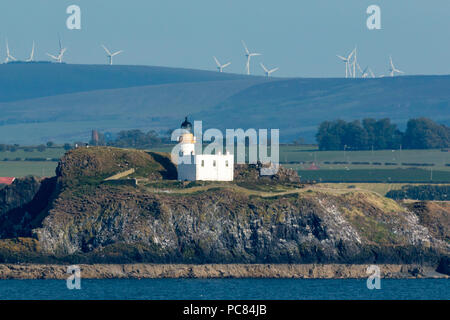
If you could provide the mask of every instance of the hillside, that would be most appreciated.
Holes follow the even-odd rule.
[[[0,66],[0,98],[0,143],[41,143],[50,140],[61,142],[89,139],[90,129],[112,132],[134,128],[163,131],[177,127],[181,119],[188,114],[193,119],[204,121],[203,128],[280,128],[281,141],[288,141],[301,136],[312,142],[318,125],[321,121],[340,118],[348,120],[370,117],[388,117],[403,127],[408,118],[426,116],[443,124],[450,124],[450,115],[446,111],[450,106],[450,76],[410,76],[374,79],[269,79],[258,77],[194,70],[156,67],[35,64],[9,64]]]
[[[304,186],[296,182],[240,180],[234,183],[182,183],[167,179],[173,171],[173,166],[165,155],[132,150],[123,150],[112,148],[82,148],[67,153],[59,165],[56,178],[43,180],[37,192],[34,179],[29,181],[33,187],[23,194],[42,210],[31,212],[25,203],[9,196],[0,209],[0,262],[85,262],[128,263],[133,262],[182,263],[417,263],[436,267],[442,258],[450,254],[446,222],[449,207],[440,205],[409,207],[367,191],[330,189],[318,186]],[[124,171],[134,167],[134,173],[115,182],[105,181],[105,177]],[[0,200],[6,195],[21,194],[14,190],[20,186],[20,181],[0,190]],[[134,177],[139,184],[128,184]]]
[[[0,65],[0,102],[15,101],[70,93],[109,89],[127,88],[131,87],[175,83],[244,79],[244,75],[226,74],[220,74],[216,72],[177,68],[146,66],[126,66],[60,64],[52,63],[11,63]]]

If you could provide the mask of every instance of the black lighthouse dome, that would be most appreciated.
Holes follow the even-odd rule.
[[[181,128],[184,129],[189,130],[187,131],[192,132],[192,125],[188,120],[186,116],[185,119],[183,123],[181,124]]]

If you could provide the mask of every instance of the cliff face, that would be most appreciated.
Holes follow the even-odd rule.
[[[423,212],[404,207],[394,201],[369,192],[356,191],[346,192],[325,191],[315,187],[294,189],[268,197],[266,193],[248,190],[234,184],[212,185],[189,189],[183,185],[154,187],[151,182],[169,174],[174,169],[163,155],[149,155],[144,152],[126,156],[116,149],[96,154],[95,148],[74,151],[63,158],[57,171],[58,175],[48,204],[42,211],[25,222],[18,218],[24,216],[23,210],[17,214],[13,228],[18,231],[13,236],[34,237],[39,255],[62,257],[68,261],[94,262],[223,263],[415,263],[435,265],[450,252],[448,237],[448,209],[430,210],[441,218],[431,224]],[[131,168],[136,168],[135,178],[141,181],[137,186],[103,183],[104,177]],[[113,163],[105,160],[113,150],[115,154]],[[85,162],[86,152],[94,159]]]
[[[169,262],[253,263],[310,262],[372,262],[411,263],[429,261],[436,262],[438,251],[448,252],[448,244],[433,237],[427,228],[421,225],[416,215],[404,209],[392,201],[369,194],[356,192],[338,196],[315,192],[269,199],[253,197],[227,190],[215,190],[192,195],[150,194],[127,187],[115,188],[102,186],[86,190],[89,194],[77,195],[71,194],[68,201],[60,199],[45,218],[42,227],[34,230],[42,249],[47,252],[59,254],[71,254],[79,252],[113,255],[120,253],[138,261]]]

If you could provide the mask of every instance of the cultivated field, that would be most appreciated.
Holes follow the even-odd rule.
[[[22,177],[30,175],[39,176],[50,177],[55,175],[55,170],[58,162],[50,161],[41,162],[39,161],[0,161],[0,176],[15,177]]]
[[[390,183],[450,183],[450,153],[439,150],[392,150],[370,151],[318,151],[316,146],[290,146],[282,145],[280,149],[280,161],[282,165],[297,170],[303,180],[313,180],[319,182],[338,182],[361,183],[367,182]],[[29,153],[20,148],[15,152],[0,152],[0,176],[14,176],[19,177],[29,175],[48,176],[53,174],[57,164],[55,160],[61,157],[65,152],[63,148],[48,148],[42,152],[35,150]],[[173,146],[165,146],[153,149],[153,151],[170,152]],[[23,161],[31,158],[44,158],[48,161]],[[311,170],[313,162],[318,170]],[[6,159],[10,161],[1,161]]]

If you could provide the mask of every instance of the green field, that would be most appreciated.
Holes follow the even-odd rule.
[[[293,146],[281,145],[280,150],[280,161],[282,165],[297,170],[302,179],[326,182],[376,182],[391,183],[395,182],[440,183],[450,183],[450,166],[445,165],[450,163],[450,153],[439,150],[392,150],[370,151],[318,151],[315,146]],[[47,176],[53,175],[58,162],[52,161],[1,161],[6,158],[10,160],[30,158],[44,158],[53,159],[60,158],[65,152],[63,148],[48,148],[42,152],[35,150],[29,153],[20,148],[15,152],[0,152],[0,176],[11,176],[20,177],[28,175]],[[173,146],[163,146],[152,150],[155,151],[170,152]],[[407,164],[415,163],[428,164],[428,166],[402,165],[402,163]],[[308,170],[313,162],[320,170]]]
[[[406,167],[401,165],[403,163],[421,163],[434,164],[434,169],[450,170],[446,164],[450,163],[450,153],[435,149],[431,150],[390,150],[368,151],[303,151],[291,146],[284,146],[280,148],[280,162],[288,164],[304,162],[309,165],[312,162],[316,163],[320,168],[327,169],[340,169],[344,166],[349,168],[353,167],[362,168],[361,165],[352,164],[352,162],[369,162],[371,165],[364,165],[374,169],[381,168],[389,168]],[[328,164],[324,162],[337,162],[349,162],[344,165]],[[385,165],[386,162],[393,163],[397,165]],[[372,165],[378,161],[382,165]]]
[[[450,171],[435,171],[413,168],[407,168],[405,169],[399,168],[397,169],[374,169],[324,170],[299,170],[298,173],[302,181],[331,182],[363,182],[386,183],[408,183],[406,182],[416,183],[420,182],[427,183],[446,183],[450,182]]]
[[[55,175],[55,170],[58,162],[48,161],[43,162],[35,161],[0,161],[0,176],[15,177],[22,177],[30,175],[39,176],[49,177]]]
[[[4,151],[0,152],[0,161],[5,160],[3,159],[14,160],[18,158],[22,159],[29,158],[50,158],[48,159],[60,158],[66,151],[62,148],[58,147],[46,148],[45,151],[40,152],[34,147],[34,151],[26,151],[21,147],[14,152],[8,151]]]

